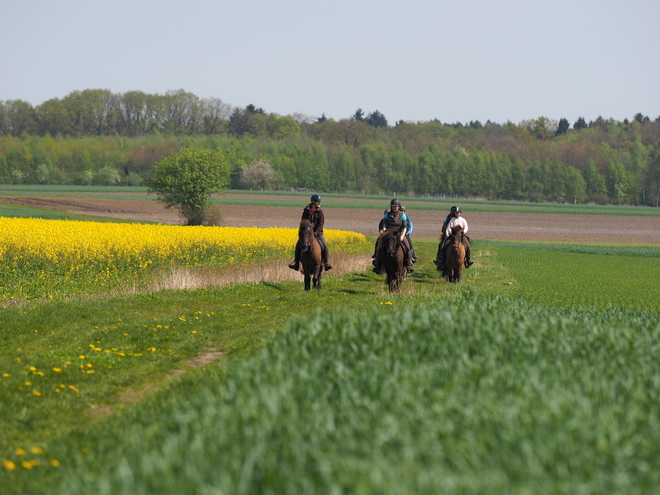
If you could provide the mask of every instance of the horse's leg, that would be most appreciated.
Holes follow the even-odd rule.
[[[308,272],[307,269],[304,274],[304,289],[305,291],[309,291],[311,287],[311,276]]]

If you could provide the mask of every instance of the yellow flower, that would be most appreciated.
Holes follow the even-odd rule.
[[[30,448],[30,452],[33,454],[41,454],[43,453],[43,449],[40,447],[35,446],[35,447]]]
[[[5,469],[10,470],[14,470],[16,469],[16,465],[13,461],[9,460],[5,460],[3,464],[4,464]]]
[[[17,448],[15,451],[15,454],[20,456],[25,455],[26,451],[25,450],[21,448]]]
[[[27,386],[32,386],[32,382],[28,381],[27,380],[24,384]]]
[[[22,467],[26,469],[32,469],[33,465],[31,461],[22,461],[21,464]]]
[[[31,371],[36,371],[36,367],[32,366],[30,366],[29,369]]]
[[[60,466],[60,462],[56,459],[51,459],[49,463],[50,463],[50,465],[54,467],[58,467]]]
[[[85,359],[85,356],[84,355],[80,355],[79,358],[81,359]]]
[[[12,375],[8,373],[3,373],[3,377],[11,377]]]
[[[34,390],[33,389],[32,394],[36,396],[41,396],[42,394],[42,393],[36,390]]]
[[[55,372],[60,372],[63,370],[60,368],[54,367],[51,369]]]

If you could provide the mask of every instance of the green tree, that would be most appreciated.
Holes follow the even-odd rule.
[[[588,126],[584,117],[579,117],[573,126],[574,130],[578,130],[587,128]]]
[[[555,136],[558,136],[567,132],[570,128],[570,124],[566,118],[561,118],[555,131]]]
[[[367,117],[365,121],[370,125],[374,127],[384,127],[384,128],[388,127],[388,122],[384,115],[380,111],[376,110],[374,112],[370,113]]]
[[[220,193],[229,185],[229,163],[222,151],[203,148],[183,148],[178,152],[165,158],[155,165],[149,186],[149,192],[157,194],[159,201],[163,202],[166,208],[177,208],[186,220],[186,225],[203,225],[206,221],[211,203],[211,194]]]

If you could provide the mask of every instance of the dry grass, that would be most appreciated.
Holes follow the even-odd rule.
[[[276,262],[271,262],[246,266],[231,266],[224,269],[213,270],[206,267],[175,267],[161,275],[152,288],[153,291],[168,290],[187,290],[226,285],[236,283],[250,283],[273,282],[287,280],[296,280],[303,281],[303,273],[291,270],[288,266],[291,260],[283,260]],[[324,278],[332,278],[343,273],[363,271],[371,266],[371,259],[367,253],[358,255],[339,252],[331,257],[332,270],[324,273]]]

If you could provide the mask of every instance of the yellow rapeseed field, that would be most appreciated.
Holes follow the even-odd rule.
[[[154,268],[177,265],[200,266],[221,266],[229,264],[262,261],[291,255],[297,239],[297,229],[273,228],[204,227],[55,220],[0,217],[0,293],[5,297],[12,295],[25,295],[25,287],[30,285],[53,286],[75,282],[97,284],[121,277],[133,279]],[[336,250],[347,250],[365,243],[365,236],[352,232],[326,230],[325,234],[329,244]]]

